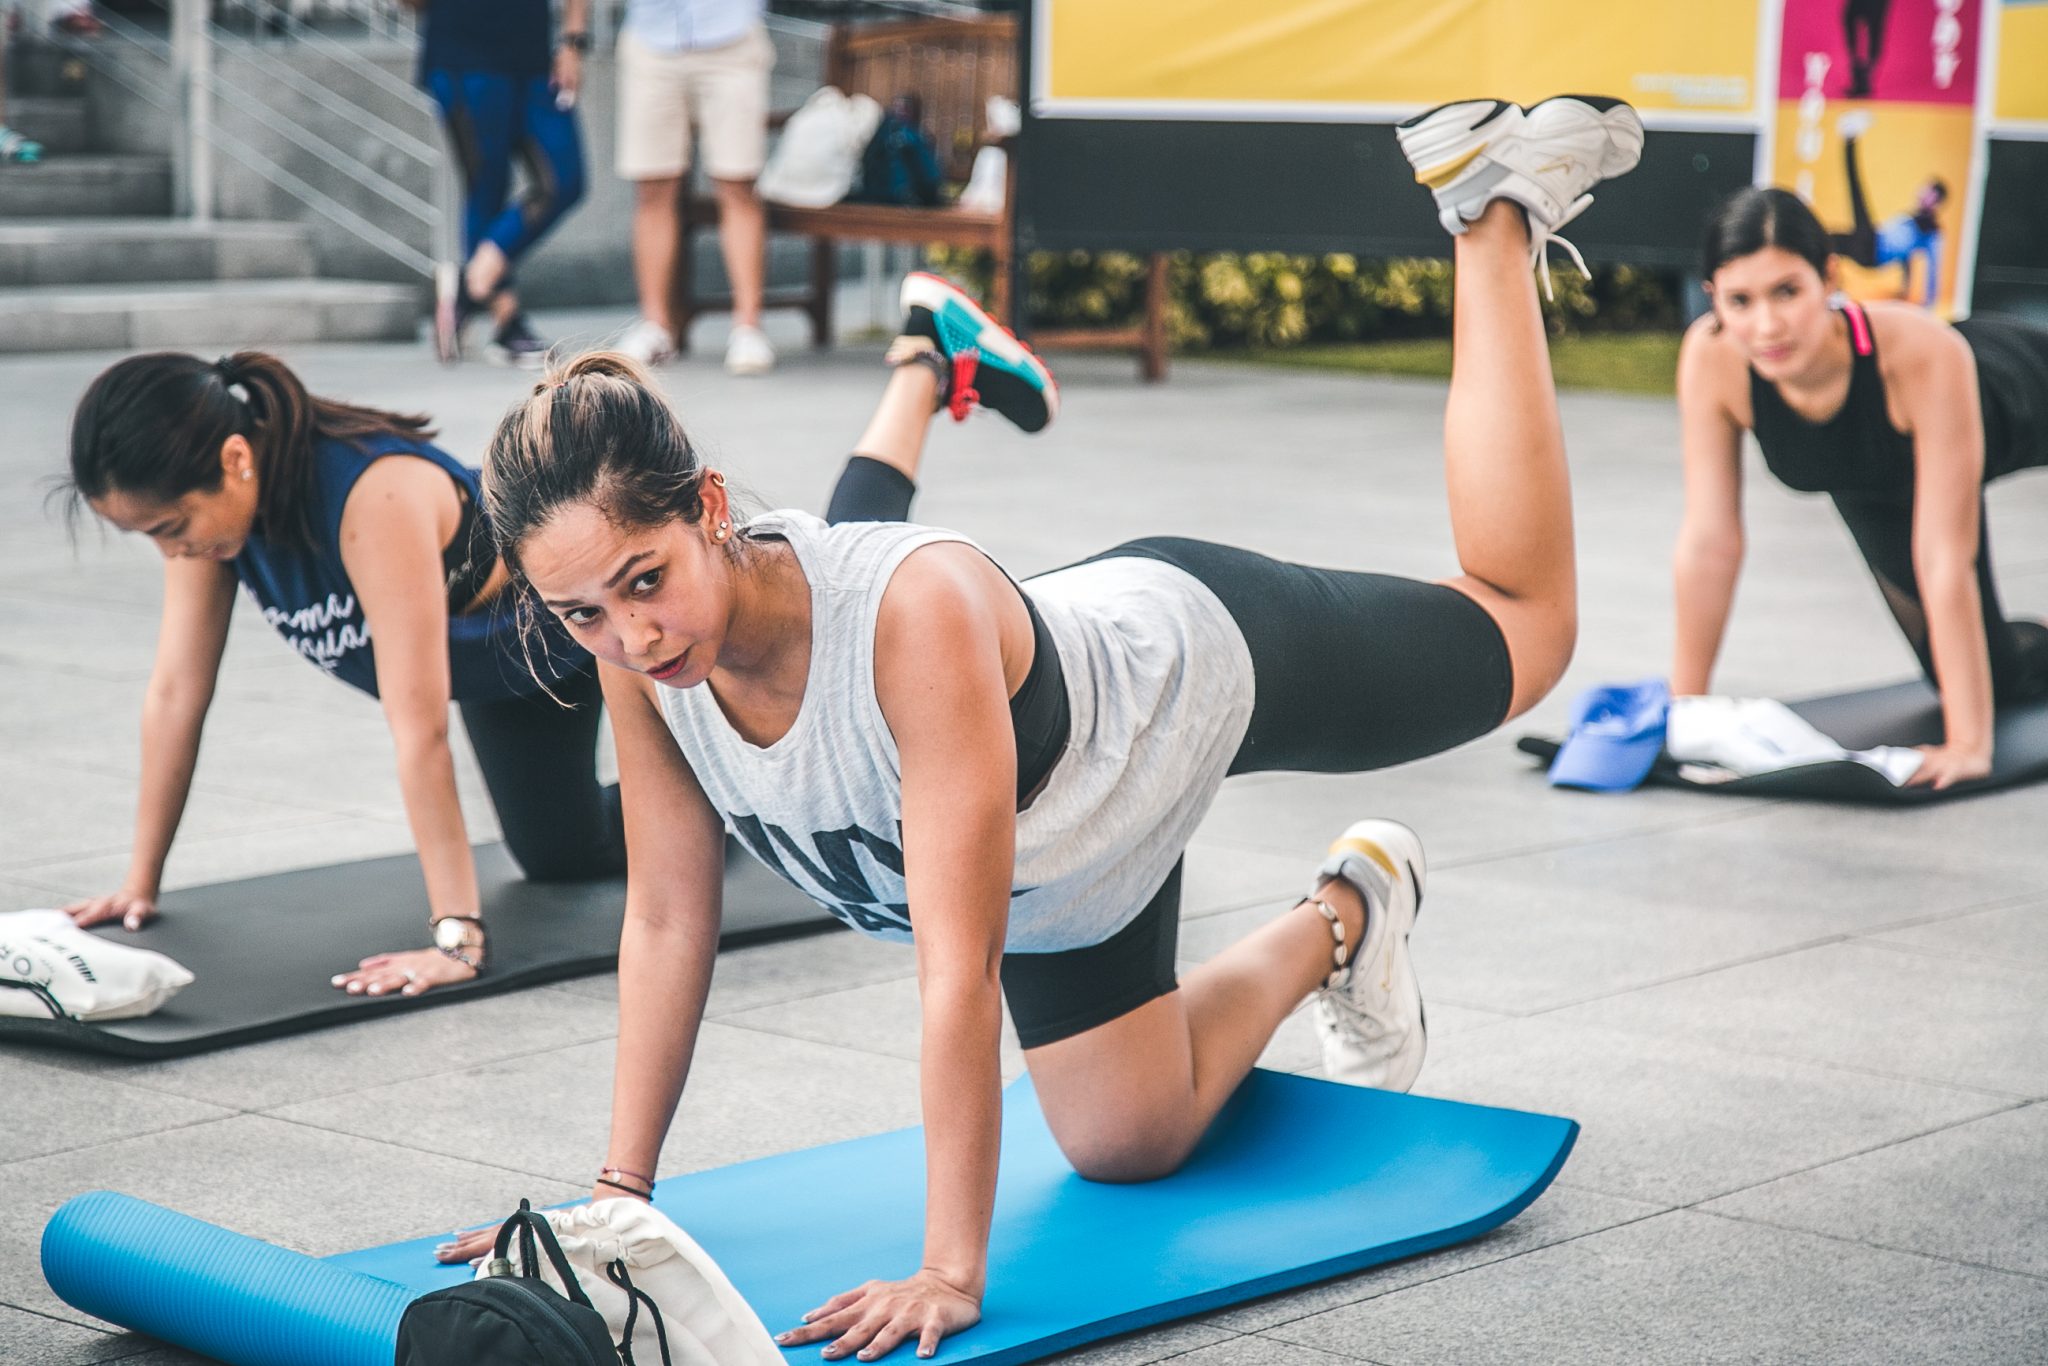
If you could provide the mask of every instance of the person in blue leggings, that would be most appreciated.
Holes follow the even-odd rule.
[[[488,311],[495,325],[490,355],[520,367],[539,365],[547,350],[521,309],[514,287],[515,264],[583,197],[585,170],[575,106],[588,39],[589,0],[564,0],[562,34],[550,45],[552,21],[548,0],[406,0],[424,16],[419,82],[437,100],[467,191],[464,218],[465,265],[459,280],[444,282],[436,308],[436,346],[445,361],[460,356],[462,328],[473,318]],[[524,192],[512,198],[515,160],[524,174]]]

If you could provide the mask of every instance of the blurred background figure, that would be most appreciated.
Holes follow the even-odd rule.
[[[19,22],[18,12],[0,10],[0,163],[28,163],[40,160],[43,151],[38,144],[8,126],[6,98],[7,84],[7,57],[10,32]]]
[[[1849,233],[1831,235],[1835,251],[1859,265],[1871,269],[1895,265],[1901,268],[1900,296],[1925,308],[1933,308],[1937,299],[1943,238],[1939,213],[1948,200],[1948,185],[1938,177],[1931,177],[1916,194],[1912,208],[1879,224],[1871,217],[1860,172],[1858,140],[1870,130],[1873,118],[1867,112],[1859,111],[1844,116],[1837,127],[1843,141],[1853,225]],[[1921,258],[1917,290],[1914,284],[1914,258]]]
[[[1872,92],[1872,74],[1882,55],[1886,22],[1892,0],[1845,0],[1842,15],[1845,43],[1851,68],[1851,75],[1846,97],[1850,99],[1868,98]]]
[[[516,265],[584,195],[584,161],[575,109],[588,40],[589,0],[564,0],[561,33],[551,41],[550,0],[405,0],[423,16],[419,79],[437,103],[464,182],[464,268],[458,279],[442,281],[436,303],[436,346],[444,362],[460,357],[464,329],[474,319],[487,314],[493,329],[488,353],[496,360],[522,367],[538,366],[548,349],[522,311],[513,278]],[[520,196],[512,198],[515,161],[524,178]]]
[[[769,83],[775,53],[763,22],[764,0],[628,0],[618,51],[619,85],[617,172],[636,186],[632,241],[640,319],[620,338],[619,349],[646,364],[659,364],[674,356],[678,344],[671,304],[681,232],[678,198],[690,167],[694,134],[719,205],[719,241],[734,304],[724,366],[734,375],[763,375],[773,368],[776,354],[761,329],[766,233],[765,211],[754,184],[765,162]]]

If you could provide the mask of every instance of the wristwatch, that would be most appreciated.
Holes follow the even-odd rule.
[[[591,36],[586,32],[564,32],[558,37],[557,46],[568,48],[580,54],[586,54],[590,51],[592,44]]]
[[[444,955],[467,966],[480,975],[484,966],[485,933],[483,923],[478,917],[450,915],[430,921],[433,946]]]

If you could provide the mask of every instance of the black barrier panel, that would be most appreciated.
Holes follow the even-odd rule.
[[[1395,255],[1446,255],[1447,240],[1435,223],[1431,198],[1415,181],[1389,125],[1361,124],[1038,119],[1027,117],[1019,160],[1018,199],[1019,245],[1023,250],[1267,250]],[[1717,200],[1751,181],[1755,139],[1749,134],[1651,131],[1639,169],[1596,190],[1596,203],[1566,231],[1589,259],[1678,268],[1694,267],[1703,220]]]
[[[1995,304],[2006,287],[2021,286],[2038,299],[2040,290],[2048,289],[2048,141],[1990,141],[1977,266],[1977,299],[1981,306]]]

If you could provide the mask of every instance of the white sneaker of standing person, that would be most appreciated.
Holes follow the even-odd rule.
[[[640,318],[616,342],[615,349],[650,367],[661,365],[674,358],[676,352],[675,339],[667,328],[649,319]]]
[[[1315,996],[1314,1013],[1327,1076],[1338,1082],[1406,1093],[1419,1075],[1426,1050],[1426,1015],[1407,943],[1421,906],[1426,868],[1421,842],[1413,830],[1393,820],[1369,819],[1352,824],[1334,844],[1318,872],[1314,900],[1329,881],[1340,879],[1357,891],[1365,905],[1365,930],[1346,963],[1333,972]]]
[[[757,325],[735,325],[730,334],[725,355],[724,365],[728,374],[741,377],[765,375],[774,369],[777,354],[764,333]]]
[[[1601,181],[1623,175],[1639,162],[1645,136],[1639,115],[1625,102],[1598,96],[1568,95],[1549,98],[1527,109],[1494,99],[1466,100],[1436,107],[1397,126],[1397,138],[1420,183],[1432,189],[1444,228],[1460,236],[1493,200],[1505,198],[1521,205],[1527,215],[1534,265],[1541,267],[1550,240],[1563,246],[1587,278],[1592,278],[1577,248],[1556,234],[1593,202],[1589,190]],[[1543,275],[1546,295],[1553,296],[1547,272]]]

